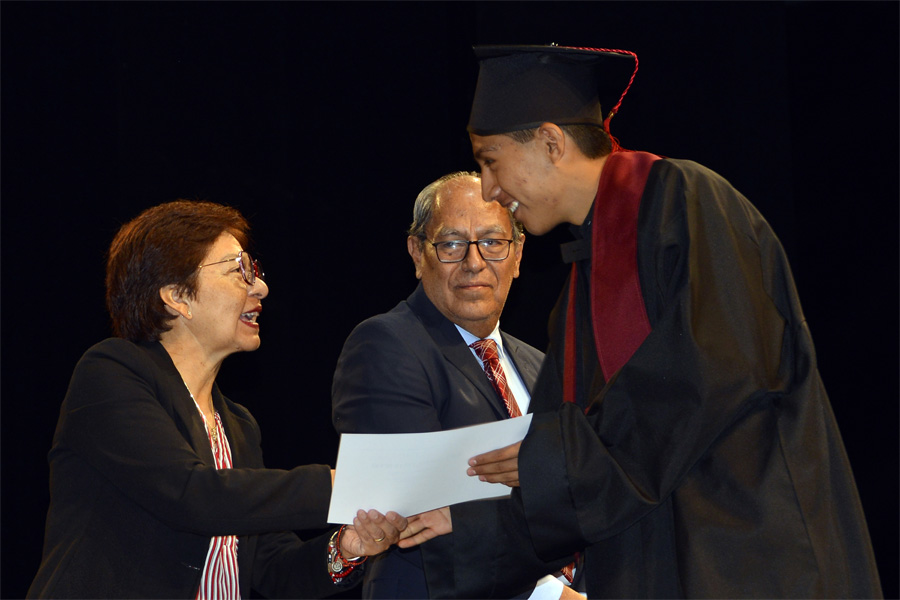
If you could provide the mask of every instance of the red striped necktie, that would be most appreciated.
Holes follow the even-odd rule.
[[[470,346],[482,362],[486,375],[496,392],[504,402],[510,417],[518,417],[522,414],[507,381],[505,374],[500,363],[496,342],[491,339],[481,339],[471,344]]]

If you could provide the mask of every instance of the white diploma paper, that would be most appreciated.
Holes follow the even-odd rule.
[[[508,486],[483,482],[466,474],[469,459],[476,455],[516,443],[524,438],[532,418],[531,413],[521,417],[457,429],[437,432],[397,434],[342,434],[328,519],[332,524],[351,524],[358,509],[375,509],[383,513],[391,511],[407,516],[465,501],[509,496],[511,490]]]

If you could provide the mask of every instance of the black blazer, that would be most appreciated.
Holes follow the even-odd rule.
[[[249,598],[251,587],[269,597],[319,597],[336,591],[325,569],[327,534],[305,543],[289,530],[325,527],[331,485],[328,465],[301,466],[289,471],[264,469],[258,424],[245,408],[226,399],[215,386],[212,395],[232,449],[234,469],[216,470],[202,419],[167,351],[158,343],[138,345],[122,339],[107,339],[88,350],[76,366],[60,415],[49,457],[51,502],[47,519],[42,563],[27,596],[31,597],[188,598],[196,595],[211,536],[237,534],[241,595]]]
[[[333,422],[339,433],[390,433],[439,431],[509,418],[505,406],[488,381],[481,366],[461,337],[455,326],[429,300],[420,284],[410,297],[387,313],[375,316],[359,324],[347,339],[337,364],[332,388]],[[396,598],[426,598],[432,582],[442,580],[442,590],[453,582],[452,562],[448,557],[453,545],[452,534],[440,537],[412,550],[393,550],[368,563],[363,597]],[[526,386],[532,388],[543,358],[543,353],[508,334],[501,333],[504,349],[510,355]]]

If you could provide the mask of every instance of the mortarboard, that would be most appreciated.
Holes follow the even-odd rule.
[[[474,49],[480,68],[467,131],[480,135],[492,135],[536,127],[547,121],[561,125],[580,124],[594,124],[608,129],[608,121],[618,108],[637,72],[637,56],[631,52],[620,50],[531,45],[518,46],[476,46]],[[617,81],[615,89],[620,90],[626,81],[621,69],[622,57],[634,59],[634,70],[623,93],[605,120],[601,108],[601,97],[605,82],[611,77]]]

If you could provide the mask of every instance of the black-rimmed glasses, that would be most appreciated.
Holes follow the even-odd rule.
[[[474,244],[483,260],[488,261],[501,261],[506,259],[509,255],[510,246],[513,241],[512,239],[493,239],[488,238],[473,241],[459,240],[454,240],[439,242],[429,242],[435,248],[438,260],[443,263],[454,263],[461,262],[466,258],[470,246]]]
[[[247,284],[251,286],[255,284],[257,278],[264,280],[265,275],[258,261],[252,259],[249,253],[241,251],[237,257],[216,262],[202,265],[199,268],[221,264],[234,261],[238,263],[242,277]]]

